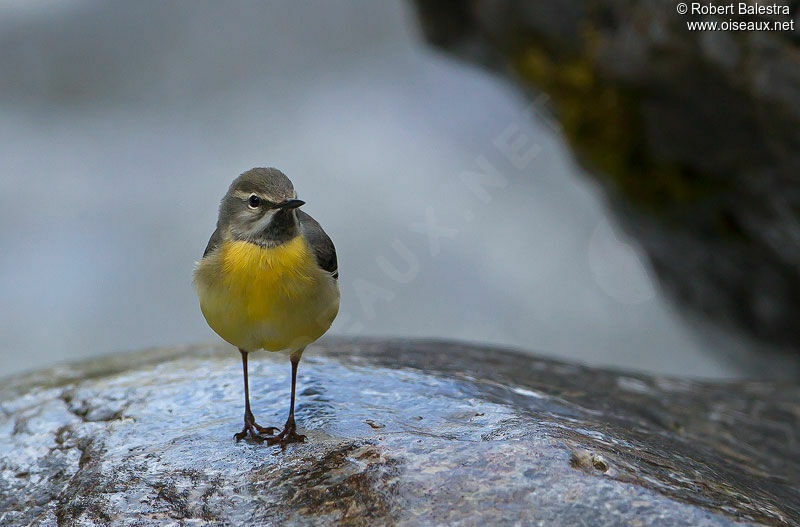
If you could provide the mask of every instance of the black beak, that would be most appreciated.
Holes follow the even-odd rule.
[[[289,199],[277,204],[277,207],[281,209],[294,209],[299,207],[305,204],[305,202],[301,200],[297,199]]]

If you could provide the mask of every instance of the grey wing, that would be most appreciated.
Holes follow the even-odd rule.
[[[297,211],[297,213],[302,232],[314,252],[318,265],[323,269],[331,273],[334,278],[338,280],[338,266],[336,253],[334,244],[319,224],[309,215],[302,211]]]
[[[203,254],[203,258],[204,257],[215,250],[222,242],[222,236],[220,233],[219,229],[216,229],[210,238]]]

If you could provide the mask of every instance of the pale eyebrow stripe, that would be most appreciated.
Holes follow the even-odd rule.
[[[238,198],[245,200],[249,199],[250,196],[255,194],[260,198],[266,201],[273,201],[264,195],[257,192],[234,191],[233,195]]]
[[[269,203],[278,203],[275,199],[265,194],[253,191],[247,192],[239,190],[235,190],[232,194],[233,196],[244,200],[248,200],[250,196],[255,194],[263,200]],[[296,199],[297,195],[296,191],[293,191],[292,194],[294,198],[292,199]]]

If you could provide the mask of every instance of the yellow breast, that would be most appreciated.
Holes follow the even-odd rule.
[[[195,281],[202,311],[208,323],[223,339],[244,350],[266,349],[272,351],[301,348],[319,338],[330,326],[338,311],[339,299],[338,287],[335,280],[318,266],[311,248],[301,235],[272,249],[243,241],[227,241],[200,262],[195,272]]]

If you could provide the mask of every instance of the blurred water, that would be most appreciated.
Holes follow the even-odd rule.
[[[526,111],[530,103],[487,74],[434,54],[421,43],[410,6],[401,2],[229,3],[198,2],[188,5],[122,1],[57,3],[0,3],[0,173],[0,288],[5,309],[0,322],[0,375],[70,359],[135,348],[217,338],[202,319],[191,284],[191,271],[214,227],[218,202],[233,177],[252,166],[274,165],[285,171],[338,247],[343,295],[341,315],[332,331],[341,334],[432,336],[508,345],[568,360],[685,375],[720,377],[746,374],[705,350],[672,311],[643,267],[640,253],[614,226],[596,192],[583,177],[548,121]],[[501,186],[475,187],[467,173],[479,171],[484,159],[502,175]],[[533,155],[511,160],[501,146],[516,141]],[[431,221],[439,235],[429,238]]]

